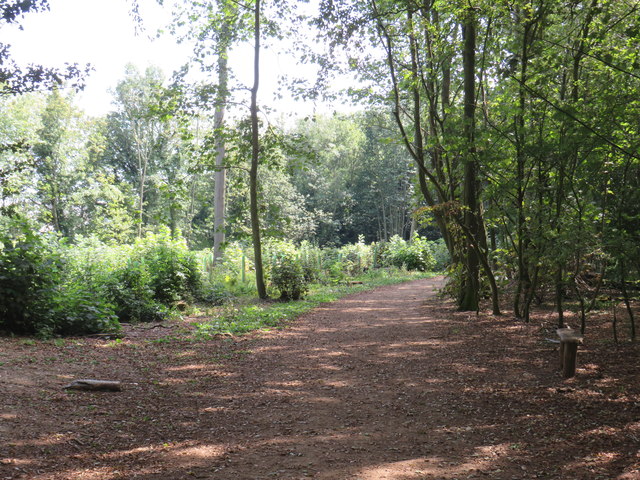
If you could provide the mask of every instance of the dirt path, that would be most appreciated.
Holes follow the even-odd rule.
[[[220,341],[192,342],[178,336],[152,340],[131,336],[121,343],[98,340],[32,345],[13,339],[2,339],[0,359],[0,479],[44,480],[313,479],[631,479],[640,478],[640,396],[634,367],[634,384],[622,390],[588,347],[581,354],[578,378],[566,381],[557,373],[555,345],[545,341],[540,324],[524,326],[505,318],[454,312],[449,303],[432,297],[440,278],[387,287],[355,295],[316,309],[283,331]],[[127,383],[122,393],[63,393],[59,387],[71,378],[118,378]]]

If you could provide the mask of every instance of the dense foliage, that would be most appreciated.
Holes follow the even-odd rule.
[[[534,0],[499,2],[387,1],[323,0],[317,22],[329,47],[323,63],[328,69],[343,67],[356,73],[362,82],[356,93],[375,106],[388,109],[394,115],[397,134],[418,168],[419,190],[455,261],[452,290],[461,309],[474,310],[487,291],[492,293],[494,312],[499,313],[499,286],[512,285],[514,315],[528,320],[531,303],[552,291],[561,325],[565,299],[577,300],[582,318],[594,304],[603,283],[621,293],[633,326],[630,289],[640,277],[637,259],[640,236],[637,202],[640,165],[638,125],[640,80],[640,27],[637,2]]]
[[[83,334],[117,330],[120,322],[152,321],[165,319],[179,300],[192,300],[206,292],[202,283],[201,273],[195,255],[188,251],[183,241],[172,238],[166,230],[157,235],[150,234],[131,245],[109,246],[96,239],[79,239],[77,245],[69,245],[54,235],[43,235],[35,232],[26,222],[12,222],[2,230],[0,264],[1,316],[0,329],[7,331],[48,336],[56,334]]]
[[[0,329],[23,334],[37,334],[45,336],[56,334],[90,333],[117,329],[118,325],[113,305],[103,293],[95,288],[95,284],[87,284],[80,278],[69,273],[68,247],[53,236],[44,236],[37,233],[24,221],[12,221],[5,225],[0,234],[1,251],[0,256]]]
[[[190,2],[177,16],[172,30],[196,42],[194,61],[203,72],[216,72],[214,84],[189,84],[186,69],[169,84],[158,70],[129,67],[114,92],[114,112],[92,120],[76,109],[71,96],[54,89],[47,94],[22,93],[33,88],[12,89],[4,54],[0,58],[8,89],[0,98],[0,211],[4,219],[2,265],[6,303],[3,329],[36,332],[102,329],[113,324],[114,315],[126,321],[162,318],[176,301],[198,297],[221,303],[229,286],[242,289],[260,262],[246,254],[258,219],[266,241],[266,275],[272,290],[283,299],[303,297],[310,282],[336,283],[373,268],[440,269],[451,259],[449,290],[462,310],[475,310],[489,296],[495,313],[500,313],[502,293],[508,292],[514,316],[528,321],[532,303],[552,297],[561,326],[568,299],[579,314],[584,331],[588,312],[598,306],[605,288],[624,305],[635,337],[634,305],[640,273],[640,135],[640,26],[636,2],[535,0],[451,2],[439,1],[323,0],[313,26],[320,31],[326,52],[305,51],[303,56],[322,65],[318,85],[305,93],[317,99],[337,70],[351,70],[361,82],[348,89],[352,98],[366,103],[366,113],[297,119],[282,127],[261,117],[259,128],[260,149],[252,148],[250,125],[244,113],[223,119],[226,107],[248,100],[226,61],[229,47],[251,37],[253,17],[234,2]],[[294,3],[275,2],[264,35],[281,39],[290,33],[278,19],[293,15]],[[202,251],[214,246],[227,250],[201,277],[187,248]],[[250,216],[249,160],[258,149],[257,212]],[[4,22],[19,21],[22,11],[46,8],[47,2],[25,2],[24,7],[4,8]],[[223,208],[211,199],[215,190],[224,194]],[[29,218],[30,227],[21,227],[15,218]],[[240,258],[244,265],[240,278],[235,272]],[[53,87],[46,76],[41,86]]]
[[[270,245],[270,279],[272,284],[280,293],[280,299],[285,300],[298,300],[308,291],[307,281],[304,274],[304,270],[295,247],[293,244],[281,241]]]
[[[141,322],[160,321],[178,313],[184,304],[221,305],[234,296],[255,292],[251,277],[254,273],[251,249],[236,244],[228,245],[223,262],[214,266],[211,262],[211,251],[191,252],[183,238],[177,237],[166,228],[147,235],[131,244],[109,245],[94,237],[79,237],[72,246],[55,234],[41,234],[24,220],[5,221],[0,230],[0,331],[43,336],[81,334],[118,331],[121,322]],[[363,271],[373,263],[373,252],[377,249],[387,251],[383,247],[361,243],[334,249],[321,249],[308,244],[298,247],[283,241],[273,241],[268,248],[270,289],[283,300],[299,300],[307,293],[311,281],[334,284]],[[396,238],[389,251],[396,252],[400,243],[407,249],[416,248],[422,252],[438,246],[416,236],[409,245]],[[383,265],[393,265],[397,263],[393,254],[388,254]],[[425,270],[419,266],[408,263],[401,265],[407,269]],[[309,262],[311,250],[317,261]]]
[[[117,110],[103,119],[88,119],[73,106],[73,97],[54,92],[47,96],[33,95],[0,99],[5,116],[0,123],[0,134],[13,143],[22,142],[26,148],[0,152],[2,198],[1,207],[6,214],[16,213],[37,219],[39,225],[73,239],[78,236],[96,236],[104,241],[128,243],[165,224],[173,233],[180,229],[191,249],[212,247],[214,213],[211,201],[214,171],[211,139],[191,130],[208,126],[206,118],[186,125],[179,119],[158,70],[150,69],[142,74],[131,67],[116,94]],[[397,234],[406,238],[415,230],[435,238],[434,230],[416,224],[411,214],[419,205],[414,199],[411,165],[401,146],[388,141],[390,120],[386,115],[354,115],[301,121],[286,130],[272,125],[265,131],[262,150],[266,167],[260,173],[260,211],[266,236],[336,245],[357,241],[361,233],[368,242],[388,239]],[[231,167],[227,173],[227,241],[248,241],[250,229],[246,166],[248,133],[244,122],[228,136],[227,161]],[[152,105],[135,105],[144,100]]]

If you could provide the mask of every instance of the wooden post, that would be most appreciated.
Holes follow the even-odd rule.
[[[564,349],[563,370],[563,374],[565,378],[570,378],[575,376],[578,343],[574,341],[566,342]]]
[[[562,328],[555,330],[560,338],[560,367],[563,371],[564,378],[570,378],[575,376],[577,353],[578,344],[582,343],[584,337],[577,332],[569,328]]]

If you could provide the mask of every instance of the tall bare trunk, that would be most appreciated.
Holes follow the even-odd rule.
[[[257,192],[259,151],[259,137],[257,109],[257,94],[259,86],[259,76],[260,70],[259,66],[260,52],[260,0],[256,0],[255,7],[254,34],[254,82],[251,91],[251,116],[252,138],[252,155],[250,173],[250,212],[254,252],[254,258],[256,277],[256,285],[260,299],[267,298],[266,285],[265,285],[263,268],[260,229]]]
[[[218,62],[218,87],[219,89],[215,109],[214,126],[216,134],[216,149],[214,197],[214,261],[220,260],[222,256],[222,246],[225,240],[225,216],[226,169],[224,168],[225,146],[223,131],[224,123],[224,118],[228,93],[228,63],[227,59],[228,49],[226,45],[222,45],[219,53]]]

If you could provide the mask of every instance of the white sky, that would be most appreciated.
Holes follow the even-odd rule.
[[[168,75],[185,60],[189,52],[169,38],[152,41],[142,36],[135,36],[134,22],[129,14],[129,7],[126,0],[50,0],[50,11],[29,14],[22,23],[23,31],[8,25],[3,28],[3,40],[11,45],[12,57],[21,64],[34,63],[49,66],[60,66],[66,62],[83,64],[91,63],[95,70],[89,78],[86,90],[78,95],[78,103],[90,114],[102,114],[110,109],[111,99],[108,89],[113,88],[124,75],[124,68],[127,63],[133,63],[143,68],[149,65],[158,65]],[[149,17],[148,12],[157,18],[163,11],[152,2],[144,1],[144,10],[140,13]]]
[[[170,19],[170,12],[157,4],[156,0],[139,0],[141,14],[146,30],[142,35],[136,35],[134,22],[129,13],[129,2],[125,0],[50,0],[50,11],[29,14],[21,24],[24,30],[19,30],[13,26],[5,25],[2,34],[3,42],[10,44],[13,58],[20,64],[33,63],[49,66],[59,66],[65,63],[91,63],[95,70],[91,73],[85,90],[78,94],[77,102],[89,115],[100,115],[110,111],[112,98],[110,92],[123,77],[126,64],[132,63],[142,70],[151,64],[160,67],[167,77],[188,59],[192,49],[187,45],[180,45],[167,34],[159,39],[153,38],[157,29],[166,25]],[[263,51],[261,75],[260,103],[271,107],[280,106],[277,110],[284,112],[293,110],[297,114],[307,114],[313,112],[313,105],[294,104],[289,100],[274,103],[273,98],[278,76],[292,69],[300,70],[284,52],[277,53],[272,50]],[[240,80],[248,86],[252,84],[252,54],[250,49],[241,49],[247,51],[235,56],[237,63],[233,70]]]

